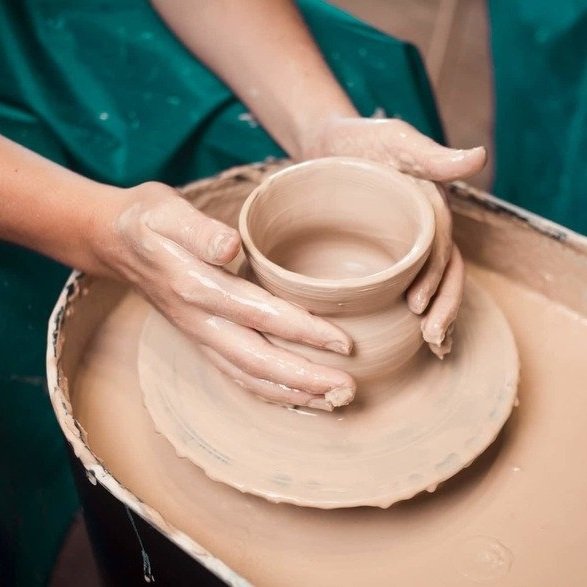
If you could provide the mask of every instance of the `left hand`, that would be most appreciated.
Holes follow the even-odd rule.
[[[482,147],[465,150],[452,149],[438,144],[407,123],[398,119],[368,119],[357,117],[333,117],[324,124],[312,138],[311,146],[302,154],[302,159],[332,156],[355,156],[391,165],[408,174],[435,182],[422,184],[436,213],[436,232],[431,253],[427,262],[407,291],[408,307],[419,316],[426,312],[421,325],[424,339],[435,354],[441,358],[450,351],[452,330],[462,299],[464,284],[464,264],[461,255],[452,238],[452,219],[443,185],[439,183],[468,177],[480,171],[486,163],[486,150]]]

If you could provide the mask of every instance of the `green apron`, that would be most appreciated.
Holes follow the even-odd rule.
[[[496,178],[494,190],[497,195],[587,235],[587,2],[583,0],[490,0],[491,37],[495,74],[496,110]]]
[[[215,173],[230,166],[284,154],[250,117],[234,95],[178,42],[144,0],[7,0],[0,4],[0,132],[51,159],[92,178],[124,187],[154,179],[176,184]],[[31,253],[0,242],[0,584],[44,585],[77,503],[62,439],[46,394],[44,360],[46,323],[52,306],[65,279],[67,269]],[[381,109],[389,116],[399,116],[440,141],[442,132],[419,56],[413,47],[390,38],[325,3],[307,0],[298,3],[331,67],[364,116]]]

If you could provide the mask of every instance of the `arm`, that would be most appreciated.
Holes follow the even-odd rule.
[[[5,138],[0,135],[0,238],[34,250],[68,265],[96,275],[112,276],[111,271],[102,263],[89,245],[88,237],[94,230],[103,200],[112,198],[115,189],[85,178],[45,159],[33,152]]]
[[[315,364],[271,345],[259,332],[271,333],[286,339],[346,354],[350,353],[351,341],[337,327],[273,296],[264,290],[223,270],[220,266],[232,260],[240,249],[240,237],[234,229],[206,216],[191,206],[171,187],[153,181],[126,189],[100,184],[69,171],[0,136],[0,238],[27,247],[91,274],[123,280],[131,284],[177,327],[199,342],[217,365],[252,391],[272,401],[310,406],[327,410],[352,400],[356,386],[349,374]]]
[[[225,81],[251,110],[259,121],[293,159],[303,159],[315,133],[330,116],[354,117],[358,115],[350,100],[337,83],[315,44],[294,4],[287,0],[220,0],[204,1],[182,0],[153,0],[153,5],[186,46]]]
[[[192,0],[151,0],[154,6],[185,45],[227,82],[267,130],[292,158],[297,160],[332,155],[358,156],[390,164],[412,175],[436,181],[448,181],[472,175],[484,167],[486,156],[484,148],[457,150],[444,147],[421,134],[408,124],[399,120],[374,120],[361,118],[329,69],[291,0],[218,0],[201,2]],[[437,233],[430,259],[408,292],[408,305],[417,314],[428,312],[422,322],[423,336],[437,354],[442,357],[450,346],[449,334],[461,301],[464,282],[464,267],[459,252],[453,244],[451,218],[442,186],[438,186],[430,195],[436,213]]]
[[[419,133],[409,125],[397,120],[366,120],[361,118],[328,67],[292,0],[216,0],[203,2],[191,0],[152,0],[152,4],[186,46],[225,81],[251,110],[263,126],[294,160],[333,154],[357,154],[358,142],[371,158],[386,158],[403,170],[425,178],[443,181],[466,177],[479,171],[485,163],[485,149],[456,150],[443,147]]]

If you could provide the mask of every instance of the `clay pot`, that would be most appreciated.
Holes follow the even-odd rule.
[[[351,336],[354,342],[352,355],[347,357],[273,338],[273,342],[319,363],[341,368],[352,374],[359,384],[388,376],[407,364],[422,345],[419,318],[409,311],[403,295],[427,259],[433,240],[435,227],[433,210],[418,181],[390,167],[354,158],[333,157],[314,160],[289,167],[271,176],[252,192],[242,208],[239,225],[244,247],[254,279],[267,290],[335,323]]]

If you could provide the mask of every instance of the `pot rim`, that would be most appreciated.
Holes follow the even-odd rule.
[[[315,290],[329,290],[334,289],[341,291],[360,289],[367,289],[386,283],[392,282],[405,273],[424,256],[429,254],[436,231],[434,210],[425,192],[417,183],[434,183],[414,178],[391,166],[356,157],[333,156],[310,160],[290,166],[271,175],[252,191],[243,204],[239,217],[239,230],[243,246],[247,254],[254,258],[254,262],[283,281]],[[404,182],[406,187],[414,193],[413,201],[421,222],[421,230],[409,251],[395,263],[380,271],[366,276],[332,279],[312,277],[283,268],[266,257],[255,244],[248,227],[249,213],[255,201],[274,182],[285,176],[297,173],[307,168],[318,168],[334,164],[355,167],[386,173]]]

